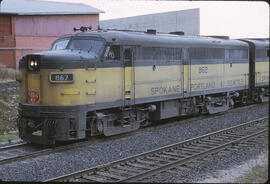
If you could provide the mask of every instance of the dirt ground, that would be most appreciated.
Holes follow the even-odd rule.
[[[210,176],[206,179],[202,181],[199,181],[199,183],[264,183],[267,181],[268,165],[267,166],[268,160],[268,151],[267,153],[263,153],[260,155],[255,159],[250,160],[242,165],[240,165],[236,167],[225,170],[218,171],[214,177]],[[253,169],[258,170],[258,167],[261,167],[265,173],[266,174],[262,173],[256,173]]]
[[[17,113],[17,109],[19,101],[19,83],[15,81],[0,81],[0,134],[8,133],[8,132],[17,130],[16,123]]]

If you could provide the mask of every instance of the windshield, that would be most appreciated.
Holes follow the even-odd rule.
[[[62,39],[55,41],[52,46],[51,49],[52,50],[61,50],[66,49],[66,47],[68,43],[69,39]]]
[[[68,49],[81,50],[94,52],[94,53],[98,54],[101,50],[104,44],[104,42],[100,40],[81,39],[72,39],[70,45],[69,43]]]

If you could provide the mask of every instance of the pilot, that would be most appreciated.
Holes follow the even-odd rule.
[[[115,59],[115,55],[113,50],[110,50],[108,54],[108,58],[111,59]]]

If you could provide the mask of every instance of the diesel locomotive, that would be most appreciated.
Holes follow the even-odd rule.
[[[112,30],[97,30],[83,32],[63,37],[53,43],[50,51],[31,54],[24,56],[19,63],[19,72],[15,77],[20,83],[20,98],[18,123],[19,135],[24,141],[42,144],[53,144],[57,141],[66,141],[83,139],[98,135],[110,136],[136,130],[157,120],[197,113],[207,113],[212,114],[228,110],[238,104],[244,104],[269,100],[269,39],[242,39],[234,40],[224,37],[182,36],[177,32],[171,33],[157,33],[154,29],[143,32]]]

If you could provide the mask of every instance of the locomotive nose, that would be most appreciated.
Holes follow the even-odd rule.
[[[90,60],[96,58],[96,56],[92,53],[76,50],[63,50],[61,51],[52,51],[44,52],[40,53],[42,64],[50,63],[51,64],[59,62],[70,62],[86,60]]]

